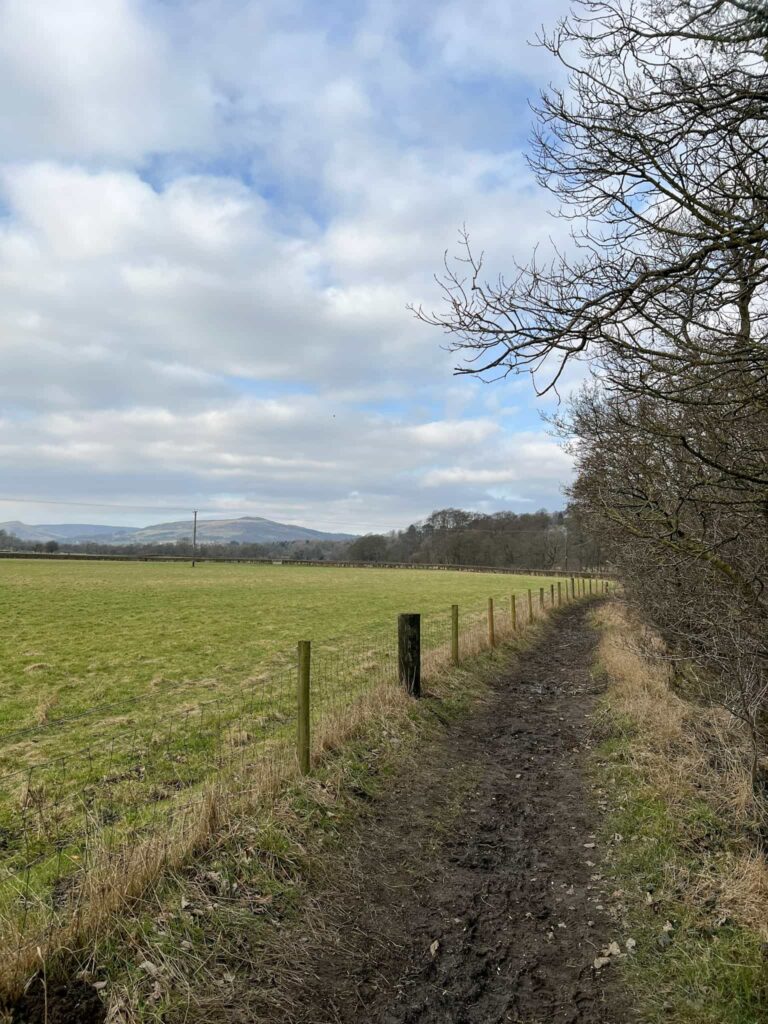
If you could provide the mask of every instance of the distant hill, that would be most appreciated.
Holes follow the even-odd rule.
[[[260,517],[242,517],[229,520],[198,520],[197,536],[199,541],[211,543],[225,543],[236,541],[243,543],[272,543],[282,541],[310,540],[343,541],[352,539],[354,535],[341,533],[329,533],[303,527],[280,523]],[[159,524],[138,530],[131,535],[130,541],[140,543],[167,543],[183,538],[192,538],[192,523],[188,520]]]
[[[181,521],[162,523],[141,528],[127,528],[112,526],[84,524],[52,524],[30,525],[17,521],[0,523],[0,529],[23,540],[43,543],[51,540],[70,543],[82,543],[93,541],[104,544],[150,544],[169,543],[192,536],[192,523],[189,518]],[[272,543],[282,541],[312,540],[317,541],[344,541],[353,539],[354,535],[343,533],[330,533],[273,521],[260,517],[242,517],[237,519],[198,520],[197,541],[211,543]]]
[[[52,540],[78,543],[87,540],[110,543],[120,534],[133,535],[135,529],[87,524],[49,524],[31,525],[18,521],[0,522],[0,528],[24,541],[45,542]]]

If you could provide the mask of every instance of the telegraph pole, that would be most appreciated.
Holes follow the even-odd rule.
[[[193,524],[192,555],[192,567],[195,567],[196,561],[196,548],[197,526],[197,521],[198,511],[194,509],[193,516]]]
[[[564,569],[567,575],[568,566],[569,550],[569,540],[568,527],[566,524],[564,528],[565,538],[565,556]]]

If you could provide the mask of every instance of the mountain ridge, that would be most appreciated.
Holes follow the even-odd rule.
[[[0,528],[24,541],[41,542],[55,541],[76,544],[95,542],[112,545],[129,544],[152,544],[171,543],[183,539],[191,539],[193,527],[191,518],[139,527],[123,527],[89,524],[26,524],[20,521],[0,522]],[[307,540],[322,541],[344,541],[354,539],[354,534],[328,532],[279,522],[256,516],[244,516],[232,519],[198,519],[197,538],[199,543],[269,543]]]

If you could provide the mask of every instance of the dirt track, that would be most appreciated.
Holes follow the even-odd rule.
[[[595,971],[594,960],[607,945],[626,939],[609,918],[600,875],[597,808],[585,771],[591,713],[600,690],[590,672],[596,639],[584,606],[568,608],[546,627],[545,635],[500,677],[487,701],[468,716],[460,717],[419,750],[423,761],[415,772],[410,762],[386,783],[338,858],[331,881],[320,871],[297,922],[279,922],[275,947],[251,951],[252,977],[205,1018],[235,1024],[628,1024],[637,1020],[626,1006],[611,965]],[[79,1023],[103,1021],[103,1008],[91,988],[74,983],[43,1005],[37,988],[24,997],[13,1020]],[[440,715],[439,701],[427,699],[435,714]]]
[[[446,737],[427,748],[419,778],[399,778],[387,789],[333,890],[322,895],[314,940],[303,939],[300,974],[287,990],[273,991],[271,1013],[248,1011],[242,1020],[279,1020],[303,1024],[494,1024],[499,1021],[541,1024],[628,1024],[632,1019],[609,966],[597,972],[592,963],[608,942],[624,940],[603,909],[594,799],[584,775],[585,748],[591,735],[588,717],[600,690],[590,674],[595,639],[583,607],[566,610],[544,636],[499,683],[487,705],[450,726]]]

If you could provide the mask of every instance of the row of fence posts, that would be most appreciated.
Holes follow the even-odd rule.
[[[401,613],[398,617],[398,673],[400,682],[411,697],[421,697],[421,613]],[[300,773],[306,775],[310,770],[310,697],[311,641],[298,641],[297,650],[298,680],[297,691],[298,714],[297,737],[297,754]],[[559,607],[564,603],[580,597],[609,592],[609,581],[600,581],[589,579],[572,577],[566,582],[564,599],[562,580],[550,585],[550,608]],[[460,665],[459,637],[459,606],[455,603],[451,608],[451,665]],[[487,609],[488,643],[490,648],[496,647],[494,599],[489,596]],[[517,632],[517,611],[516,594],[510,594],[510,611],[512,631]],[[527,589],[529,622],[535,621],[533,590]],[[545,610],[545,587],[539,589],[539,609]]]

